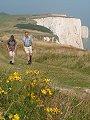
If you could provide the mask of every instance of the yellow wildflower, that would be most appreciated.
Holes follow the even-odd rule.
[[[43,102],[38,96],[36,100],[36,101],[39,107],[40,106],[44,106]]]
[[[38,70],[34,70],[34,72],[37,76],[39,73],[39,71]]]
[[[5,93],[3,94],[7,94],[7,92],[5,92],[0,86],[0,94]]]
[[[8,83],[9,83],[9,80],[5,81]]]
[[[20,120],[20,118],[18,114],[15,114],[13,118],[15,119],[13,120]]]
[[[58,114],[60,112],[60,108],[59,110],[56,106],[56,108],[48,107],[44,110],[47,110],[45,111],[49,113]]]
[[[18,114],[13,115],[11,114],[10,113],[9,118],[11,120],[20,120],[20,118]]]
[[[53,94],[51,90],[48,88],[46,90],[50,96],[51,95]]]
[[[34,93],[31,93],[31,98],[33,99],[37,98],[36,97]]]
[[[40,72],[38,70],[26,70],[26,74],[35,75],[33,74],[38,75]]]
[[[10,81],[16,80],[17,81],[21,81],[21,77],[19,73],[18,72],[14,72],[14,73],[10,75],[7,81],[7,83]]]
[[[41,89],[41,91],[44,95],[49,94],[47,95],[52,95],[53,94],[51,90],[48,88],[44,88],[46,89]]]
[[[45,83],[49,83],[50,81],[50,79],[45,79],[44,81]]]
[[[17,72],[16,72],[12,75],[14,75],[14,79],[19,80],[21,79],[21,77],[19,73]]]
[[[47,91],[45,89],[41,89],[41,91],[45,96],[47,93]]]
[[[31,70],[26,70],[26,74],[32,74],[34,72]]]
[[[56,108],[53,108],[53,112],[57,114],[58,113],[60,112],[60,108],[59,110],[56,106]]]
[[[35,87],[37,85],[36,80],[33,80],[33,82],[31,84],[32,87]]]
[[[49,107],[48,106],[45,110],[49,113],[49,112],[53,112],[53,108]]]
[[[50,112],[50,108],[48,106],[46,109],[47,112]]]

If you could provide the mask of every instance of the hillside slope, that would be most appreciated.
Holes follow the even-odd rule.
[[[54,43],[50,43],[44,42],[34,41],[33,48],[33,61],[31,66],[27,65],[27,59],[22,47],[22,45],[19,41],[18,44],[16,54],[15,64],[14,65],[10,65],[9,63],[8,54],[6,46],[6,42],[0,44],[0,119],[3,120],[7,120],[14,119],[18,118],[18,120],[68,120],[89,120],[90,110],[89,104],[90,96],[90,62],[90,52],[86,51],[83,51],[78,49],[66,47],[61,46]]]
[[[90,52],[86,51],[83,51],[78,49],[65,47],[53,43],[35,42],[34,40],[33,49],[33,62],[31,67],[36,68],[41,70],[48,76],[57,84],[60,86],[65,86],[82,87],[90,87]],[[18,68],[21,64],[22,68],[26,67],[24,68],[28,67],[26,64],[26,57],[21,44],[19,42],[17,49],[16,61],[14,66],[11,66],[7,63],[9,62],[8,57],[7,48],[6,50],[6,45],[0,45],[0,64],[4,64],[2,65]]]
[[[74,48],[66,47],[59,45],[55,43],[47,42],[43,42],[43,40],[40,36],[51,36],[52,38],[52,34],[41,32],[34,30],[28,30],[33,36],[34,34],[33,49],[33,59],[32,64],[31,66],[27,65],[27,61],[26,56],[21,43],[21,38],[24,33],[24,29],[18,29],[14,27],[17,24],[25,23],[26,24],[30,23],[34,24],[36,22],[31,19],[30,18],[28,22],[25,18],[29,16],[13,16],[5,14],[1,14],[0,17],[0,41],[4,40],[2,41],[4,42],[0,42],[0,120],[12,120],[10,119],[17,120],[72,120],[89,120],[90,118],[90,62],[90,51],[87,51]],[[12,34],[14,35],[18,45],[17,46],[15,61],[15,65],[10,65],[9,62],[8,52],[7,50],[6,41]],[[33,15],[31,18],[34,17]]]

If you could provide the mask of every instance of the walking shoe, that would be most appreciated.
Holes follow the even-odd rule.
[[[28,62],[29,66],[31,63],[30,59]]]
[[[15,64],[11,62],[13,61],[10,61],[10,64],[13,64]]]

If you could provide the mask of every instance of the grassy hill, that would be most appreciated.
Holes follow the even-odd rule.
[[[33,56],[33,65],[30,67],[33,67],[41,69],[43,72],[57,83],[60,83],[57,85],[63,86],[83,87],[90,87],[90,83],[89,85],[90,79],[90,52],[77,49],[73,48],[69,48],[58,45],[54,43],[49,43],[39,42],[35,41],[33,47],[34,45]],[[18,47],[21,47],[20,42],[17,49],[17,53],[15,67],[17,67],[19,65],[20,59],[21,61],[20,65],[21,64],[23,64],[23,66],[27,67],[26,65],[26,61],[25,54],[23,50],[23,47],[22,49]],[[1,59],[1,63],[7,65],[5,66],[9,65],[8,62],[8,54],[5,47],[5,49],[3,48],[4,46],[2,45],[6,43],[2,43],[1,47],[0,48]],[[4,56],[3,54],[4,52]],[[5,64],[4,62],[5,60]]]
[[[0,40],[4,39],[3,40],[3,42],[0,42],[0,120],[89,120],[90,116],[90,80],[90,51],[87,51],[74,48],[66,47],[59,45],[55,43],[48,42],[44,42],[36,38],[33,42],[33,53],[32,64],[31,66],[27,65],[27,61],[26,56],[21,43],[21,37],[25,30],[21,29],[17,29],[13,27],[17,24],[20,24],[24,22],[25,24],[28,23],[25,19],[26,16],[22,16],[0,15]],[[15,63],[14,65],[10,65],[9,62],[8,54],[6,45],[6,41],[10,36],[12,33],[14,34],[18,44],[16,52]],[[35,30],[30,30],[31,33],[36,36],[36,35],[40,36],[41,35],[50,35],[52,34],[42,32]],[[31,23],[35,22],[30,19]]]
[[[1,44],[0,45],[0,87],[1,85],[0,92],[0,106],[2,117],[2,119],[4,115],[5,120],[9,120],[11,115],[11,119],[14,119],[15,115],[18,119],[23,120],[36,120],[37,117],[40,120],[60,120],[60,118],[64,120],[89,120],[89,102],[90,96],[89,98],[90,86],[90,52],[77,49],[73,48],[65,47],[58,45],[54,43],[50,43],[44,42],[34,41],[33,48],[33,61],[31,66],[28,66],[26,62],[27,62],[25,54],[22,47],[22,45],[19,41],[18,44],[16,58],[14,66],[9,64],[8,55],[5,42]],[[49,81],[50,78],[50,83],[42,83],[45,82],[45,80]],[[26,89],[21,89],[24,87]],[[30,94],[30,96],[27,95]]]

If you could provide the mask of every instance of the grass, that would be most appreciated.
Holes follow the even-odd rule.
[[[67,50],[67,48],[65,51],[63,47],[63,50],[67,53],[61,52],[63,53],[58,53],[59,48],[57,48],[57,49],[53,47],[54,48],[48,48],[47,46],[47,49],[41,48],[43,49],[42,51],[40,47],[40,50],[37,50],[37,52],[40,51],[40,55],[35,58],[35,62],[37,62],[38,67],[44,71],[45,71],[46,74],[57,83],[59,83],[58,85],[68,86],[79,87],[90,87],[90,83],[89,85],[90,79],[89,81],[90,75],[90,69],[89,65],[90,57],[88,53],[88,55],[83,51],[81,52],[85,54],[83,55],[78,55],[78,51],[76,55],[73,49],[70,54]],[[72,52],[73,50],[73,54]]]
[[[31,67],[26,64],[27,60],[21,44],[20,42],[18,43],[17,52],[15,63],[14,65],[10,65],[9,63],[7,50],[6,48],[6,44],[0,44],[0,98],[0,114],[1,120],[36,120],[36,118],[39,120],[89,120],[89,112],[90,110],[89,105],[90,105],[89,101],[90,97],[89,98],[89,93],[84,92],[83,89],[89,89],[90,87],[90,53],[86,51],[83,51],[78,49],[63,47],[59,45],[53,44],[55,43],[38,42],[34,41],[33,46],[33,61]],[[61,87],[65,89],[70,90],[69,92],[65,91],[61,91]],[[50,78],[50,82],[46,83],[45,80],[49,80]]]
[[[2,29],[8,28],[9,30],[12,26],[12,23],[16,22],[15,21],[14,17],[10,15],[0,15],[0,24],[1,28],[0,26],[0,32]],[[3,27],[4,25],[4,28]]]
[[[45,45],[42,44],[42,41],[39,45],[36,41],[34,44],[33,51],[33,65],[30,67],[37,69],[39,68],[41,70],[49,77],[55,82],[56,82],[58,86],[69,86],[76,87],[89,88],[90,86],[90,53],[85,51],[76,50],[67,48],[66,48],[61,47],[60,49],[58,45],[52,44],[49,46],[48,47],[48,43]],[[27,68],[25,54],[22,48],[18,47],[17,52],[16,61],[15,66],[16,68],[22,64],[23,64],[23,67]],[[8,62],[7,57],[8,59],[8,55],[7,53],[3,47],[2,44],[0,48],[1,50],[1,59],[5,64],[6,66],[6,60],[8,64]],[[61,53],[59,53],[59,50],[61,50]],[[5,53],[4,57],[3,54],[3,53]],[[64,51],[66,52],[63,52]]]
[[[84,118],[85,120],[89,120],[89,107],[88,109],[89,104],[89,100],[87,99],[88,100],[81,99],[76,96],[69,96],[64,93],[58,91],[51,87],[51,85],[50,85],[52,81],[50,79],[46,78],[46,75],[41,71],[39,71],[33,68],[27,67],[27,69],[25,68],[23,69],[11,68],[7,70],[4,67],[0,72],[0,79],[1,83],[0,92],[0,99],[1,119],[10,120],[37,120],[35,119],[42,120],[66,120],[72,120],[76,119],[80,120]]]

